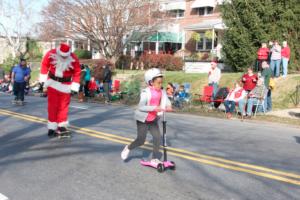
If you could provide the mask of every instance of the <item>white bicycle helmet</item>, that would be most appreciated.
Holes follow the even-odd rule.
[[[157,68],[152,68],[148,70],[145,72],[145,81],[147,85],[150,85],[150,80],[151,82],[154,78],[158,77],[162,77],[163,75],[159,69]]]

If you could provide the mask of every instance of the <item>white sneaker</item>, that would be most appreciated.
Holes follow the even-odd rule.
[[[153,159],[149,162],[151,162],[151,164],[156,165],[161,164],[159,163],[163,163],[158,159]]]
[[[126,160],[128,158],[130,151],[128,148],[128,146],[127,144],[121,153],[121,156],[122,160]]]

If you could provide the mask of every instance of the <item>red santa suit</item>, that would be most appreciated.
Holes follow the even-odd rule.
[[[71,91],[78,92],[80,84],[80,75],[81,71],[79,61],[76,55],[70,51],[70,47],[65,44],[61,44],[59,48],[50,50],[44,57],[41,64],[40,78],[40,82],[44,82],[44,87],[47,88],[48,102],[48,129],[55,130],[59,127],[68,127],[68,113],[71,96]]]

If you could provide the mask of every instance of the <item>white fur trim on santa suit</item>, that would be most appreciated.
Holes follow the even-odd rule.
[[[48,129],[55,130],[58,128],[58,124],[56,122],[52,122],[48,121]]]
[[[43,83],[47,81],[48,75],[46,74],[40,74],[39,77],[39,82],[42,83]]]
[[[57,54],[52,54],[49,56],[53,59],[52,60],[51,64],[55,66],[55,76],[58,77],[62,78],[65,71],[69,71],[69,70],[73,69],[72,62],[74,62],[75,61],[73,57],[69,55],[67,58],[63,58],[59,55],[61,54],[55,53]]]
[[[71,87],[71,91],[78,92],[80,87],[80,84],[75,82],[72,82]]]
[[[65,127],[65,128],[69,126],[69,122],[67,121],[65,122],[58,123],[58,127]]]
[[[56,81],[52,79],[48,79],[45,83],[44,87],[47,88],[47,87],[51,87],[58,91],[59,91],[63,93],[71,93],[71,85],[63,84],[60,82]]]
[[[68,52],[62,52],[59,47],[58,49],[57,47],[56,51],[58,54],[64,57],[66,57],[70,56],[71,52],[71,50]]]

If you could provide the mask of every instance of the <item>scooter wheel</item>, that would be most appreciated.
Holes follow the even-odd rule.
[[[165,170],[163,164],[158,164],[157,166],[157,170],[160,174],[161,173]]]
[[[176,170],[176,166],[174,162],[172,161],[170,162],[174,165],[169,168],[172,170]]]

